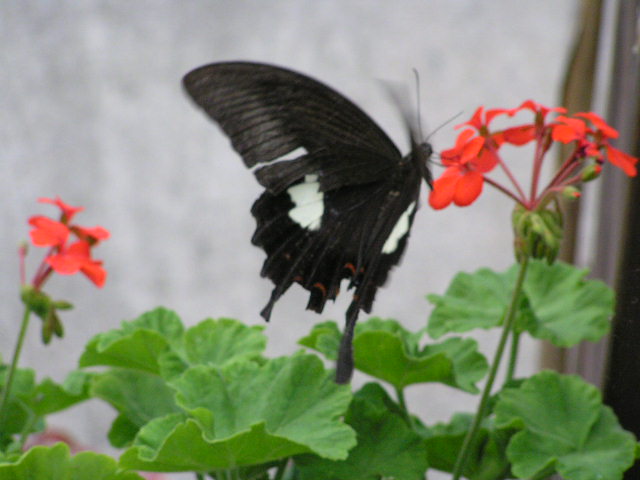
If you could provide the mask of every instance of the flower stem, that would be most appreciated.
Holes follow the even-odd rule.
[[[453,480],[459,480],[479,431],[482,420],[485,418],[486,410],[491,392],[506,345],[508,339],[514,326],[517,308],[528,264],[528,257],[524,257],[519,271],[506,317],[503,326],[502,332],[494,357],[485,386],[483,390],[478,408],[472,424],[464,439],[461,449],[456,460],[453,472]]]
[[[402,411],[404,417],[408,425],[413,429],[414,425],[406,405],[406,403],[403,389],[395,387],[395,390],[399,405]]]
[[[515,375],[515,371],[519,349],[520,332],[513,329],[510,350],[510,354],[507,372],[506,377],[506,382],[512,381]]]
[[[516,189],[519,198],[516,197],[518,202],[524,204],[527,202],[525,193],[515,177],[511,171],[498,154],[494,147],[490,147],[492,151],[498,160],[498,164]]]
[[[512,192],[502,185],[496,182],[489,177],[485,176],[484,181],[505,194],[511,198],[516,202],[524,205],[524,198],[519,198]]]
[[[30,308],[26,307],[23,317],[20,330],[11,362],[5,381],[2,392],[2,396],[0,400],[0,427],[2,427],[7,413],[9,397],[18,362],[28,326],[31,312]]]

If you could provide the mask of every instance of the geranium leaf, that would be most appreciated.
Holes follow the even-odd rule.
[[[490,419],[485,419],[480,429],[475,443],[476,448],[471,452],[462,475],[471,480],[486,480],[500,478],[508,478],[510,466],[506,458],[506,450],[509,432],[505,431],[495,430]],[[463,442],[473,420],[473,414],[467,414],[459,413],[454,415],[448,423],[440,423],[430,427],[424,427],[421,432],[424,439],[429,463],[432,468],[447,472],[452,472]]]
[[[551,266],[541,261],[531,262],[523,288],[533,315],[526,327],[530,334],[536,338],[545,339],[560,347],[571,347],[585,340],[597,341],[609,331],[611,318],[614,312],[614,298],[613,291],[601,281],[584,279],[589,271],[558,262]]]
[[[164,471],[206,471],[265,463],[305,452],[313,452],[329,458],[345,458],[349,449],[355,444],[355,433],[339,419],[348,407],[351,396],[348,386],[335,385],[331,374],[325,370],[316,356],[298,354],[266,361],[261,365],[254,362],[234,362],[222,368],[207,366],[193,366],[171,383],[177,391],[177,401],[186,413],[157,419],[142,428],[133,446],[120,460],[126,467]]]
[[[355,368],[372,376],[385,381],[397,388],[402,389],[409,385],[428,382],[439,382],[470,392],[478,392],[475,383],[486,374],[488,366],[485,357],[477,351],[477,343],[470,339],[452,338],[438,344],[432,344],[421,347],[420,342],[424,331],[410,332],[395,320],[385,320],[373,317],[357,325],[353,341]],[[311,334],[299,342],[305,345],[325,353],[329,350],[332,354],[334,346],[339,344],[341,333],[334,322],[326,322],[314,328]]]
[[[183,333],[183,327],[179,317],[174,312],[162,308],[158,308],[150,312],[145,313],[135,320],[130,322],[122,322],[121,328],[96,335],[87,345],[79,361],[80,367],[94,366],[98,365],[129,368],[143,370],[155,373],[159,373],[158,357],[169,348],[170,344],[177,344],[181,340]]]
[[[518,389],[507,389],[500,393],[495,409],[497,425],[514,427],[521,430],[511,438],[506,454],[512,463],[513,473],[520,478],[528,478],[550,473],[554,470],[568,480],[621,479],[623,473],[633,462],[636,443],[632,435],[622,429],[609,408],[602,405],[599,391],[576,376],[564,376],[554,372],[543,372],[525,380]]]
[[[94,374],[81,371],[72,371],[62,385],[56,383],[47,377],[37,385],[32,405],[34,411],[39,415],[46,415],[66,409],[89,398],[89,387]]]
[[[393,478],[397,480],[423,480],[428,465],[422,439],[407,424],[404,418],[397,413],[397,407],[391,410],[387,407],[393,402],[378,384],[368,384],[355,395],[346,417],[346,422],[355,429],[357,434],[357,446],[351,450],[346,460],[333,461],[309,455],[302,455],[296,458],[301,480],[373,480],[383,478]]]
[[[341,333],[339,328],[334,321],[327,321],[315,325],[309,335],[304,337],[298,341],[299,344],[315,350],[321,353],[327,358],[331,360],[336,360],[340,343]]]
[[[428,332],[431,337],[436,339],[448,333],[460,333],[479,328],[487,329],[500,325],[510,299],[515,277],[513,270],[500,274],[484,268],[472,274],[461,272],[456,275],[443,296],[432,294],[426,297],[435,307],[429,319]]]
[[[239,361],[259,357],[263,352],[266,346],[266,338],[262,332],[265,328],[261,326],[247,326],[234,319],[221,318],[216,320],[208,319],[187,330],[184,341],[184,348],[188,362],[192,365],[202,364],[207,365],[221,366],[234,361]]]
[[[91,389],[92,396],[100,398],[113,406],[120,414],[113,423],[109,436],[114,439],[119,446],[131,438],[132,428],[138,429],[153,419],[179,410],[174,400],[174,392],[161,377],[145,372],[134,370],[114,369],[96,377]]]
[[[92,452],[81,452],[72,457],[70,456],[69,447],[62,442],[51,447],[37,446],[32,448],[24,454],[14,463],[0,464],[0,480],[23,480],[27,479],[48,480],[143,480],[141,476],[134,472],[127,472],[119,471],[116,461],[110,457]]]
[[[587,271],[559,262],[549,265],[543,261],[531,261],[523,285],[523,296],[516,312],[516,325],[519,330],[526,330],[534,337],[548,340],[558,346],[569,347],[585,340],[596,341],[609,331],[609,320],[613,313],[613,293],[602,281],[585,279]],[[444,296],[429,294],[428,298],[435,306],[429,321],[428,332],[434,339],[451,332],[464,332],[477,328],[490,328],[500,325],[510,302],[516,274],[515,266],[503,273],[496,273],[483,268],[472,274],[461,273],[456,276]]]

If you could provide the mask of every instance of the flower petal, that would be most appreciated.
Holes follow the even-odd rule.
[[[92,261],[85,263],[81,268],[82,273],[86,275],[95,285],[101,288],[104,284],[106,280],[107,274],[106,270],[102,266],[102,261]]]
[[[44,216],[34,216],[29,219],[29,224],[36,227],[30,231],[30,235],[32,242],[35,246],[63,246],[67,240],[69,234],[69,230],[67,226],[60,222],[56,221]]]
[[[472,162],[473,170],[482,173],[486,173],[492,170],[498,164],[499,160],[498,154],[486,147],[479,156]]]
[[[502,137],[504,141],[513,145],[521,146],[526,144],[535,139],[535,125],[531,124],[521,125],[522,126],[512,127],[507,129],[502,132]]]
[[[89,241],[90,242],[95,242],[108,239],[110,236],[110,232],[104,228],[100,226],[92,227],[84,227],[75,225],[71,227],[72,230],[80,239]]]
[[[623,170],[626,175],[633,177],[637,175],[636,163],[638,162],[638,158],[636,158],[628,154],[609,145],[606,146],[607,156],[608,160],[614,165],[619,168]]]
[[[430,193],[429,198],[429,203],[432,208],[437,210],[447,207],[452,201],[454,196],[456,185],[461,176],[458,168],[454,167],[450,167],[436,180],[434,181],[433,188]]]
[[[69,275],[74,274],[78,272],[84,264],[91,261],[89,244],[85,241],[78,241],[54,255],[47,257],[46,261],[58,274]]]
[[[59,207],[62,212],[62,222],[68,223],[76,213],[77,213],[85,209],[82,207],[77,207],[71,206],[65,203],[61,200],[59,196],[57,196],[53,199],[42,197],[38,199],[38,202],[43,203],[47,203],[55,205]]]
[[[575,114],[575,116],[585,118],[589,120],[604,137],[609,138],[617,138],[619,135],[618,131],[613,128],[606,123],[603,118],[593,112],[582,112]]]
[[[466,206],[474,202],[481,193],[483,188],[484,178],[479,172],[473,171],[469,171],[460,178],[456,185],[453,200],[454,203],[459,206]]]
[[[482,121],[482,116],[484,111],[484,107],[480,105],[476,110],[472,116],[471,119],[466,122],[457,125],[453,128],[459,128],[466,125],[470,126],[476,129],[476,130],[480,130],[483,124]]]

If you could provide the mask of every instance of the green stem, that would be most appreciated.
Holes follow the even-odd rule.
[[[505,381],[507,382],[512,381],[515,375],[515,371],[519,349],[520,332],[519,332],[514,329],[512,333],[512,338],[511,343],[510,354],[507,372]]]
[[[196,479],[199,480],[203,480],[205,479],[204,474],[200,473],[201,472],[196,472],[195,475],[196,475]]]
[[[479,431],[481,423],[484,418],[491,392],[506,345],[508,339],[514,326],[517,307],[525,276],[528,264],[528,257],[525,257],[520,265],[520,269],[517,278],[499,342],[493,360],[486,383],[483,390],[477,411],[470,429],[465,437],[460,451],[456,460],[453,472],[453,480],[459,480]]]
[[[409,426],[413,429],[414,425],[406,405],[406,403],[403,389],[395,387],[395,390],[399,405],[403,414],[403,415]]]
[[[23,317],[20,330],[10,366],[6,378],[0,402],[0,427],[2,427],[7,413],[8,401],[19,358],[26,334],[29,322],[31,311],[30,307],[26,307]]]
[[[278,464],[274,478],[274,480],[281,480],[285,477],[284,476],[288,462],[288,459],[284,459]]]

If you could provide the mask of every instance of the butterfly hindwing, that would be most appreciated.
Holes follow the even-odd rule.
[[[261,313],[268,320],[275,303],[294,282],[309,291],[308,309],[321,313],[326,302],[337,298],[342,280],[347,279],[354,293],[347,315],[347,324],[338,364],[337,381],[347,382],[352,372],[351,338],[359,310],[370,311],[378,287],[384,284],[390,270],[401,258],[417,206],[421,180],[431,181],[426,162],[431,151],[427,144],[418,145],[412,140],[413,150],[405,159],[384,132],[359,108],[329,87],[306,76],[274,66],[242,62],[229,62],[203,66],[187,74],[184,79],[185,88],[198,105],[220,126],[265,190],[252,206],[252,213],[258,223],[251,242],[263,249],[267,256],[260,273],[275,283],[271,298]]]

